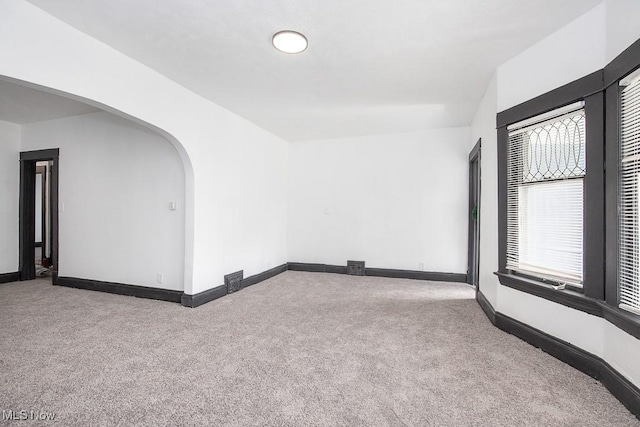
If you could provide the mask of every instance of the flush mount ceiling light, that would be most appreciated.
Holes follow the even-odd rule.
[[[273,46],[278,50],[285,53],[294,54],[302,52],[307,48],[308,44],[307,38],[302,34],[298,32],[290,30],[284,30],[274,34],[272,41]]]

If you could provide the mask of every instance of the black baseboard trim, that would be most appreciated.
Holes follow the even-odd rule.
[[[8,273],[0,273],[0,284],[18,281],[20,280],[20,272],[12,272]]]
[[[482,293],[478,291],[477,299],[482,309],[493,324],[500,329],[517,337],[553,356],[599,381],[628,409],[640,420],[640,389],[617,371],[603,359],[580,348],[496,311]]]
[[[323,264],[306,263],[288,262],[287,267],[288,270],[296,271],[315,272],[326,272],[327,265]],[[346,273],[346,266],[345,268],[345,275]]]
[[[226,285],[221,285],[214,288],[192,295],[186,294],[182,294],[181,299],[181,304],[186,307],[195,308],[209,302],[222,297],[228,294],[228,290]]]
[[[501,285],[545,299],[595,316],[602,317],[619,328],[639,339],[640,339],[640,317],[636,315],[602,301],[586,296],[582,293],[567,289],[560,290],[556,290],[549,284],[513,274],[496,272],[494,274],[498,276]]]
[[[325,265],[325,272],[329,273],[338,274],[348,274],[348,267],[346,266],[329,265]]]
[[[476,294],[476,300],[492,324],[495,325],[496,321],[495,319],[496,313],[492,306],[481,291],[477,289]]]
[[[228,287],[225,285],[221,285],[214,288],[193,295],[183,294],[180,301],[183,306],[191,308],[195,308],[219,298],[228,295]],[[287,264],[283,264],[268,270],[249,277],[242,280],[242,288],[254,285],[284,272],[287,271]]]
[[[393,278],[410,279],[418,280],[435,281],[452,282],[467,283],[467,274],[452,273],[433,272],[406,270],[371,268],[367,267],[365,270],[365,276],[373,276]]]
[[[369,276],[420,280],[433,281],[458,282],[463,283],[467,282],[467,274],[449,273],[433,272],[406,270],[375,268],[366,267],[364,275]],[[347,274],[348,269],[347,266],[340,266],[323,264],[290,262],[287,265],[288,270],[296,271],[315,272],[321,272],[341,274]]]
[[[256,284],[287,271],[287,264],[283,264],[258,274],[243,279],[242,284],[243,288]]]
[[[182,291],[161,289],[142,286],[109,282],[70,277],[58,276],[56,285],[81,289],[97,291],[142,298],[159,300],[171,302],[181,302]]]

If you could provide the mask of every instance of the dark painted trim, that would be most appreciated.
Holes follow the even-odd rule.
[[[618,296],[617,275],[619,244],[618,225],[618,196],[619,174],[619,126],[609,124],[606,128],[605,153],[606,158],[605,179],[605,198],[606,202],[605,221],[605,245],[606,249],[605,270],[605,302],[614,307],[618,307]],[[619,123],[620,113],[619,103],[620,91],[618,85],[607,87],[605,94],[606,102],[606,123],[611,124]]]
[[[248,287],[268,279],[284,272],[287,271],[287,264],[282,264],[282,265],[275,267],[271,269],[247,278],[243,279],[243,287]]]
[[[608,87],[633,71],[639,66],[640,50],[640,38],[631,45],[604,67],[604,83],[605,87]]]
[[[585,296],[597,299],[604,300],[605,245],[603,237],[605,233],[605,173],[604,169],[605,155],[604,139],[605,135],[605,125],[604,92],[598,92],[585,98],[585,114],[587,118],[586,147],[586,172],[583,183],[584,187],[583,196],[583,291]]]
[[[117,283],[93,280],[60,276],[57,281],[57,285],[62,286],[109,293],[151,299],[173,302],[181,302],[182,291],[161,289],[135,285]]]
[[[626,407],[637,417],[640,418],[640,389],[619,373],[605,361],[599,357],[569,343],[559,339],[494,310],[488,301],[482,294],[478,293],[477,298],[481,307],[491,322],[498,328],[519,338],[598,380]]]
[[[498,132],[498,236],[499,255],[498,274],[502,284],[518,290],[530,293],[585,312],[602,316],[602,311],[592,298],[604,299],[605,249],[602,241],[605,230],[605,190],[604,177],[605,173],[603,140],[605,131],[604,120],[605,108],[602,90],[603,70],[588,75],[503,112],[497,114]],[[538,115],[579,100],[584,100],[587,119],[586,154],[588,171],[584,180],[585,189],[584,212],[584,236],[583,289],[584,295],[570,290],[557,291],[543,281],[524,277],[510,273],[506,266],[507,238],[507,178],[508,134],[507,125]]]
[[[326,265],[325,266],[325,272],[329,273],[340,274],[348,274],[348,267],[346,266]]]
[[[495,273],[499,278],[500,284],[568,307],[574,309],[603,318],[636,338],[640,339],[640,317],[632,313],[628,312],[597,299],[588,297],[581,293],[569,290],[555,290],[550,285],[531,279],[512,274],[506,274],[497,272]]]
[[[603,70],[599,70],[586,76],[520,104],[498,113],[497,116],[497,128],[501,128],[569,104],[580,100],[587,96],[603,89]]]
[[[0,273],[0,284],[18,281],[20,280],[20,272],[18,271],[19,272],[4,273]]]
[[[20,161],[20,167],[19,224],[19,262],[20,280],[31,280],[36,278],[35,265],[35,180],[36,161]]]
[[[186,307],[194,308],[227,295],[228,291],[227,285],[221,285],[194,295],[182,294],[181,300],[181,304]],[[249,277],[242,280],[242,288],[254,285],[268,279],[276,276],[286,271],[288,266],[286,263],[281,265]]]
[[[467,275],[459,273],[447,273],[392,269],[374,268],[366,267],[364,276],[372,276],[394,278],[413,279],[417,280],[438,281],[467,283]],[[343,274],[347,274],[347,266],[340,266],[311,263],[292,263],[287,264],[288,270],[296,271],[315,272],[321,272]]]
[[[326,272],[326,264],[304,263],[290,262],[286,264],[288,270],[296,271],[317,272]],[[346,266],[345,268],[345,275],[346,273]]]
[[[604,302],[598,302],[600,305],[605,319],[619,328],[638,339],[640,339],[640,318],[639,316],[621,309],[617,307],[613,307]]]
[[[51,161],[51,191],[50,195],[51,201],[51,242],[50,246],[51,256],[51,269],[53,280],[53,284],[57,284],[59,267],[58,263],[59,255],[59,203],[58,199],[59,189],[59,149],[41,150],[20,152],[20,184],[19,207],[19,268],[22,280],[30,280],[35,278],[35,258],[33,241],[35,240],[35,196],[35,181],[36,161]]]
[[[220,286],[192,295],[186,294],[182,294],[180,302],[183,306],[187,307],[194,308],[219,298],[227,295],[228,290],[226,285],[220,285]]]
[[[581,293],[567,289],[561,290],[555,290],[551,285],[532,279],[527,278],[513,274],[496,272],[501,285],[540,297],[568,307],[582,311],[596,316],[603,317],[602,309],[596,300],[588,297]]]
[[[42,247],[41,256],[41,260],[46,258],[47,235],[50,231],[47,227],[47,214],[50,210],[50,206],[47,206],[46,200],[47,202],[46,192],[48,183],[47,182],[47,166],[36,166],[36,178],[39,173],[41,176],[41,242],[36,242],[35,247]]]
[[[342,266],[322,264],[312,263],[305,263],[289,262],[286,269],[294,271],[317,272],[322,272],[338,274],[347,274],[348,270],[347,266]]]
[[[393,278],[411,279],[418,280],[434,281],[453,282],[467,283],[467,275],[459,273],[428,272],[424,271],[402,270],[393,269],[371,268],[365,268],[365,276],[373,276]]]
[[[497,147],[498,191],[498,248],[499,252],[498,263],[498,267],[499,271],[505,271],[507,262],[507,192],[508,150],[508,132],[506,126],[497,129]]]
[[[579,370],[595,378],[598,371],[599,358],[571,344],[554,337],[508,316],[496,311],[496,317],[495,326],[521,339]]]
[[[22,152],[20,154],[20,161],[45,161],[59,158],[59,149],[50,149],[38,150]]]
[[[495,317],[496,313],[493,307],[481,291],[478,290],[476,293],[476,300],[490,321],[491,323],[495,325]]]
[[[479,285],[479,265],[480,221],[481,189],[481,137],[471,151],[469,155],[469,178],[468,215],[468,248],[467,277],[467,283],[473,286]],[[476,220],[473,219],[473,209],[476,208]]]

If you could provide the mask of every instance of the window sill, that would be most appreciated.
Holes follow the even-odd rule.
[[[578,292],[566,289],[558,290],[547,284],[534,280],[507,273],[494,272],[499,279],[501,285],[545,299],[583,312],[603,318],[636,338],[640,339],[640,316],[630,313],[601,301],[588,297]]]

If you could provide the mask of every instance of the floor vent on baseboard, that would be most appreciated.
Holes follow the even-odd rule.
[[[224,281],[227,288],[227,293],[232,293],[241,290],[243,287],[243,270],[238,271],[224,276]]]
[[[363,261],[347,261],[347,274],[350,275],[364,276],[365,274],[365,262]]]

